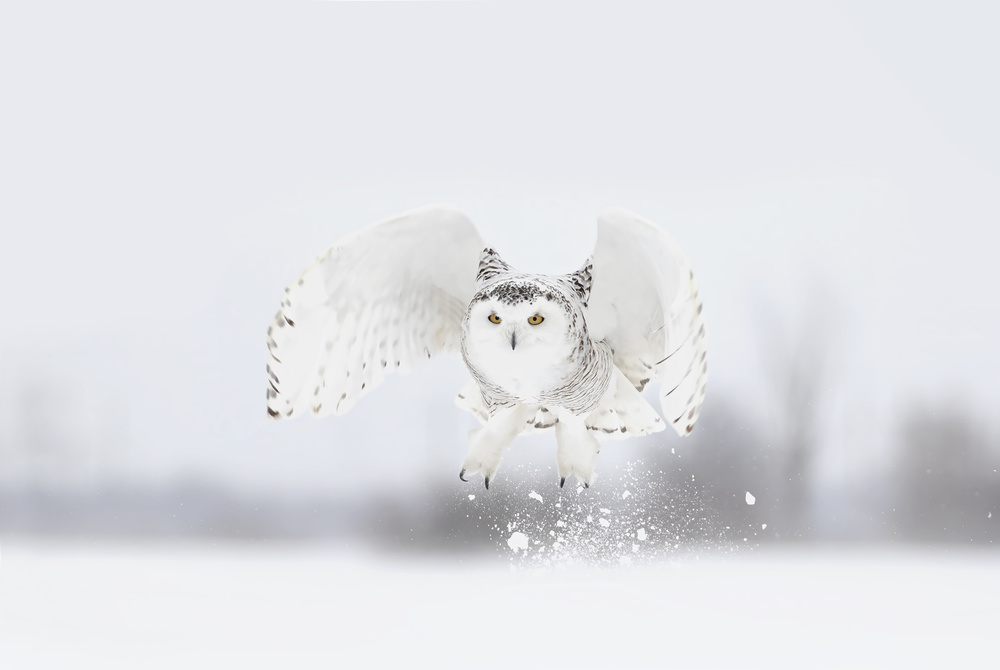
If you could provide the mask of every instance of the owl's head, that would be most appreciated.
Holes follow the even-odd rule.
[[[586,333],[584,310],[590,293],[590,262],[573,274],[561,276],[550,276],[519,273],[506,263],[491,249],[486,249],[481,256],[477,282],[477,291],[471,302],[465,318],[465,335],[475,347],[520,352],[522,356],[536,353],[547,356],[560,355],[569,344],[571,351]]]

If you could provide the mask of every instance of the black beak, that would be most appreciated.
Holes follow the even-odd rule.
[[[516,346],[516,332],[512,332],[511,337],[511,344],[512,350],[514,350]]]

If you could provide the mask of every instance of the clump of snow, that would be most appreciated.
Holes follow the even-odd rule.
[[[474,494],[470,494],[469,493],[468,498],[470,501],[475,500],[476,496]]]
[[[528,538],[525,534],[515,530],[508,539],[507,543],[510,548],[515,554],[520,550],[527,551],[529,542]]]
[[[716,515],[703,501],[702,487],[687,482],[687,471],[671,479],[663,470],[643,467],[640,461],[606,472],[599,485],[588,488],[562,489],[552,485],[551,471],[520,472],[517,481],[476,500],[476,511],[481,524],[485,524],[505,557],[513,563],[551,567],[586,564],[609,566],[656,561],[685,552],[708,547],[733,551],[746,546],[736,532],[719,524]],[[538,489],[547,491],[544,497],[538,493]]]
[[[761,528],[763,530],[765,530],[767,528],[767,524],[766,523],[762,523]]]
[[[745,498],[747,506],[748,505],[754,505],[755,503],[755,496],[754,496],[748,491],[747,490]]]

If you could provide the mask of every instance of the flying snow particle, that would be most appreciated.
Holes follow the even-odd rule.
[[[748,505],[754,505],[755,503],[755,497],[748,491],[747,490],[745,498],[747,506]]]
[[[991,519],[992,515],[992,512],[988,512],[988,514],[987,518],[990,519]]]
[[[529,497],[538,501],[539,502],[543,502],[543,498],[536,491],[532,490],[529,494]]]
[[[599,523],[601,526],[606,528],[610,526],[610,521],[604,518],[599,518]]]
[[[599,508],[599,511],[603,514],[610,514],[610,509],[606,508]]]
[[[628,490],[625,490],[622,494],[622,499],[624,499],[628,498],[631,494]]]
[[[516,530],[507,541],[507,543],[510,548],[515,554],[520,550],[527,551],[528,547],[528,537],[524,534]]]
[[[763,530],[765,530],[767,526],[767,524],[766,523],[762,523],[761,528]]]
[[[647,537],[647,536],[646,532],[644,528],[640,528],[637,532],[637,538],[641,541],[645,541]]]
[[[473,494],[469,494],[468,498],[470,501],[475,499],[476,496]]]

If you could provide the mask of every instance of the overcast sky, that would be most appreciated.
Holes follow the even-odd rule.
[[[574,270],[593,248],[596,216],[603,207],[623,205],[661,224],[686,249],[704,295],[710,346],[710,392],[735,397],[750,413],[768,414],[762,341],[794,342],[806,313],[820,314],[830,351],[828,438],[842,449],[830,472],[843,477],[885,451],[897,409],[913,400],[970,405],[985,414],[1000,402],[1000,271],[997,260],[1000,209],[1000,47],[995,37],[1000,11],[990,3],[928,7],[911,3],[501,3],[356,3],[28,4],[0,9],[0,221],[0,273],[4,313],[0,335],[0,440],[13,445],[25,436],[24,411],[62,420],[60,430],[93,443],[126,444],[112,460],[131,477],[212,476],[253,485],[352,486],[408,480],[432,456],[458,467],[468,424],[449,404],[465,377],[458,359],[438,362],[371,395],[346,417],[274,425],[264,421],[264,332],[286,285],[321,251],[361,225],[431,202],[454,202],[478,223],[485,239],[523,271],[561,272]],[[410,424],[386,425],[397,410]],[[72,467],[96,467],[90,455]]]

